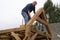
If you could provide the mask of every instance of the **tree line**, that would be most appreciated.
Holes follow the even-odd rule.
[[[54,5],[52,1],[51,0],[47,0],[44,5],[44,9],[46,14],[49,14],[49,23],[56,23],[60,22],[60,7]]]

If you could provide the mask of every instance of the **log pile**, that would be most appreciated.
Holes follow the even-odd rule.
[[[0,40],[52,40],[52,34],[50,28],[50,26],[49,26],[45,16],[44,10],[45,9],[42,8],[38,9],[38,10],[34,15],[29,21],[26,25],[21,25],[20,28],[17,28],[5,30],[1,30],[0,33]],[[32,25],[34,21],[38,21],[40,23],[45,25],[46,29],[46,31],[43,31],[43,32],[37,29],[35,29],[37,28],[33,26],[35,25]],[[42,15],[42,19],[38,16],[41,15]]]

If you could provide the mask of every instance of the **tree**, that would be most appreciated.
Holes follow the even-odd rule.
[[[49,14],[49,22],[51,23],[55,23],[60,22],[60,8],[56,7],[54,7],[56,6],[52,4],[54,3],[50,0],[47,0],[47,2],[45,2],[44,7],[45,13],[48,14]]]

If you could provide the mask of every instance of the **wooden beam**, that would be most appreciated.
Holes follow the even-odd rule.
[[[20,37],[13,32],[11,32],[11,35],[17,40],[21,40]]]
[[[42,19],[46,22],[48,23],[46,19],[45,11],[43,9],[43,13],[40,15],[42,15]]]
[[[46,37],[51,38],[51,37],[48,33],[47,35],[45,34],[43,33],[45,32],[42,32],[37,29],[37,31],[36,32],[41,35]]]
[[[40,30],[36,29],[32,29],[33,32],[35,32],[43,37],[45,37],[47,39],[52,37],[48,34],[47,35],[47,31],[45,35],[45,32],[41,32]]]
[[[23,25],[22,24],[20,28],[16,28],[4,30],[0,30],[0,34],[9,32],[13,32],[25,30],[25,26]]]
[[[38,17],[36,20],[41,23],[45,25],[47,32],[52,36],[51,30],[50,29],[50,25],[49,27],[48,23]]]
[[[49,25],[45,22],[47,21],[45,21],[39,17],[38,16],[36,20],[40,23],[44,24],[45,25]]]
[[[31,38],[30,40],[35,40],[35,39],[37,35],[37,33],[35,33]]]
[[[39,15],[43,12],[43,8],[39,8],[38,10],[34,15],[29,21],[26,25],[26,28],[24,40],[28,37],[30,32],[32,23],[36,20]]]
[[[30,31],[38,33],[39,35],[41,35],[41,36],[46,36],[46,37],[51,38],[51,36],[48,34],[46,35],[44,34],[45,32],[41,32],[40,30],[37,29],[33,29]],[[47,33],[47,32],[46,33]]]
[[[28,21],[27,26],[32,25],[32,24],[37,18],[43,11],[43,8],[39,8],[38,10],[30,20]]]
[[[6,38],[10,38],[10,36],[4,35],[0,35],[0,39]]]

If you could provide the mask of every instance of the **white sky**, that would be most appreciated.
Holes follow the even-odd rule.
[[[23,16],[22,18],[21,11],[23,7],[24,7],[29,3],[33,2],[35,0],[0,0],[0,30],[3,30],[13,28],[19,27],[22,23],[22,22]],[[46,0],[36,0],[37,2],[36,10],[41,7],[43,7],[43,3],[44,4]],[[55,4],[59,3],[60,1],[58,0],[52,0],[54,3]]]

